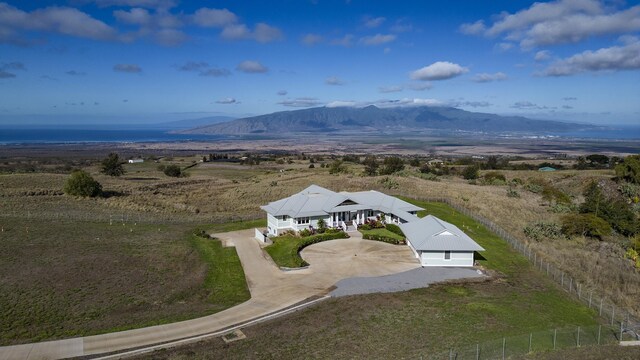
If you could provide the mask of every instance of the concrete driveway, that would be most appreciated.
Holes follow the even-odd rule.
[[[405,246],[398,246],[361,239],[360,233],[353,233],[353,238],[328,241],[310,246],[302,251],[302,257],[312,265],[308,269],[293,271],[281,271],[254,238],[254,229],[214,234],[228,245],[235,246],[243,267],[251,294],[251,299],[230,309],[204,317],[180,322],[106,334],[61,340],[4,347],[0,347],[0,360],[19,359],[55,359],[102,354],[158,344],[215,332],[289,307],[316,295],[326,295],[331,287],[342,278],[382,276],[419,268],[418,261],[414,259],[410,250]]]

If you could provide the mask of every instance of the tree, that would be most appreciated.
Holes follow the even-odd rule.
[[[415,167],[419,167],[421,163],[419,158],[413,158],[409,160],[409,165]]]
[[[608,198],[601,189],[597,182],[592,181],[588,186],[584,193],[585,199],[584,203],[580,207],[580,213],[592,214],[607,221],[615,230],[626,236],[632,235],[640,231],[636,216],[628,203],[618,198]]]
[[[388,157],[384,159],[383,163],[383,167],[380,170],[380,174],[383,175],[388,175],[404,170],[404,162],[399,157],[393,156],[392,157]]]
[[[432,172],[431,171],[431,167],[430,167],[428,162],[426,162],[420,167],[419,171],[424,174]]]
[[[326,225],[327,225],[325,220],[321,218],[317,221],[318,232],[320,233],[324,233],[326,230]]]
[[[101,185],[95,180],[86,172],[81,170],[77,170],[72,172],[70,176],[67,180],[65,184],[63,189],[66,194],[74,196],[89,197],[94,197],[100,195],[102,191]]]
[[[364,174],[368,176],[376,176],[379,165],[375,157],[371,155],[367,155],[369,156],[366,156],[362,163],[365,167],[364,170]]]
[[[117,177],[123,175],[125,172],[122,163],[119,158],[118,154],[114,153],[110,153],[107,158],[102,161],[102,167],[101,172],[107,175]]]
[[[163,171],[165,175],[173,177],[181,177],[183,174],[181,168],[177,165],[167,165],[164,169]]]
[[[625,180],[632,183],[640,184],[640,155],[631,155],[626,157],[625,157],[623,162],[615,167],[616,176]]]
[[[479,166],[474,164],[466,167],[462,174],[463,178],[467,180],[473,180],[478,178],[479,176]]]
[[[567,214],[562,217],[562,231],[566,236],[577,235],[587,236],[601,239],[611,233],[611,227],[607,221],[593,214],[589,213],[590,214]]]
[[[346,167],[344,165],[342,160],[336,159],[329,166],[329,173],[332,174],[337,174],[346,171]]]

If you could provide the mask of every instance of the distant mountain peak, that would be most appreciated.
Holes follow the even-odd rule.
[[[494,114],[471,112],[448,106],[437,106],[417,104],[408,106],[380,107],[372,104],[362,107],[337,106],[333,107],[319,107],[286,111],[244,118],[183,131],[184,133],[241,135],[246,134],[290,134],[316,132],[358,132],[362,133],[391,132],[426,132],[436,130],[498,133],[503,132],[535,132],[564,131],[590,128],[590,125],[576,124],[546,120],[535,120],[517,116],[502,116]]]

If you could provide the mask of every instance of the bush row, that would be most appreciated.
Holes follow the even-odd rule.
[[[405,240],[401,240],[384,236],[373,234],[363,234],[363,239],[370,240],[379,241],[396,245],[400,245],[405,243]]]
[[[385,228],[389,231],[398,235],[402,237],[405,237],[404,233],[402,231],[398,225],[394,224],[386,224]]]
[[[292,256],[297,257],[300,251],[302,251],[306,247],[319,242],[337,239],[345,239],[350,237],[347,233],[343,231],[337,232],[328,232],[307,237],[302,239],[298,246],[292,249]],[[306,261],[302,260],[302,266],[310,265]]]

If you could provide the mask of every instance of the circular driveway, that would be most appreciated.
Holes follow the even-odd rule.
[[[348,239],[340,239],[321,242],[307,247],[301,252],[302,258],[308,262],[313,274],[335,276],[339,279],[356,276],[379,276],[397,273],[421,267],[419,262],[414,256],[409,247],[405,245],[393,245],[377,241],[365,240],[356,235]]]

